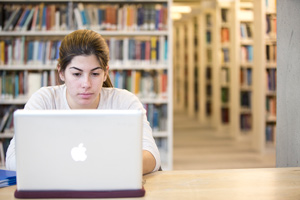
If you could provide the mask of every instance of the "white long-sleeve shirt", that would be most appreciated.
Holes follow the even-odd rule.
[[[156,161],[156,165],[153,171],[157,171],[161,164],[160,156],[159,152],[152,135],[152,130],[146,116],[146,111],[143,106],[139,100],[135,95],[131,93],[126,90],[114,88],[102,88],[99,102],[98,109],[111,109],[128,110],[132,109],[137,110],[143,110],[143,150],[149,151],[154,157]],[[46,110],[56,109],[61,110],[70,108],[67,102],[66,93],[66,85],[60,85],[58,86],[44,87],[35,92],[26,104],[24,109],[33,110]],[[6,168],[10,170],[16,170],[15,145],[15,138],[13,137],[8,148],[6,155]]]

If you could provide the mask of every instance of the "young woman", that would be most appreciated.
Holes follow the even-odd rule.
[[[108,63],[109,59],[109,51],[105,40],[97,33],[91,30],[77,30],[66,36],[61,43],[58,62],[58,73],[60,78],[64,83],[63,85],[44,87],[35,92],[26,104],[24,109],[32,110],[53,109],[135,109],[142,110],[144,114],[143,119],[143,173],[146,174],[158,170],[161,164],[159,152],[152,135],[152,131],[146,116],[146,112],[141,103],[135,95],[125,90],[113,88],[108,74],[109,67]],[[15,149],[15,139],[13,138],[10,143],[6,157],[6,165],[7,169],[16,170]]]

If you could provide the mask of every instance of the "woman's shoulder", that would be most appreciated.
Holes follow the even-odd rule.
[[[48,86],[42,87],[32,94],[32,96],[38,97],[36,96],[46,97],[50,97],[61,96],[65,90],[65,85],[57,85],[55,86]]]
[[[63,104],[63,95],[65,90],[65,86],[63,85],[58,85],[56,86],[51,86],[43,87],[38,90],[34,93],[33,93],[26,104],[26,108],[33,109],[37,108],[38,109],[50,109],[57,106],[59,104]]]
[[[125,89],[115,88],[102,88],[102,92],[106,95],[111,96],[111,95],[116,96],[114,95],[121,96],[135,96],[134,94]]]
[[[139,105],[141,104],[137,97],[132,93],[124,89],[114,88],[102,88],[101,95],[100,104],[100,108],[107,108],[122,109],[124,108],[129,109],[135,105]]]

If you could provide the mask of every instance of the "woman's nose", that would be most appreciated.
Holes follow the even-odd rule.
[[[91,81],[89,76],[85,76],[87,77],[84,77],[82,85],[84,88],[87,88],[91,86]]]

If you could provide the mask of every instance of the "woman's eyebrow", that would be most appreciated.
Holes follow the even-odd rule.
[[[103,69],[103,67],[97,67],[91,70],[92,71],[99,69]]]
[[[70,69],[74,69],[82,72],[83,70],[76,67],[70,67]]]
[[[75,67],[70,67],[70,69],[73,69],[83,72],[83,70],[79,68]],[[101,67],[96,67],[91,70],[92,71],[99,69],[104,69]]]

